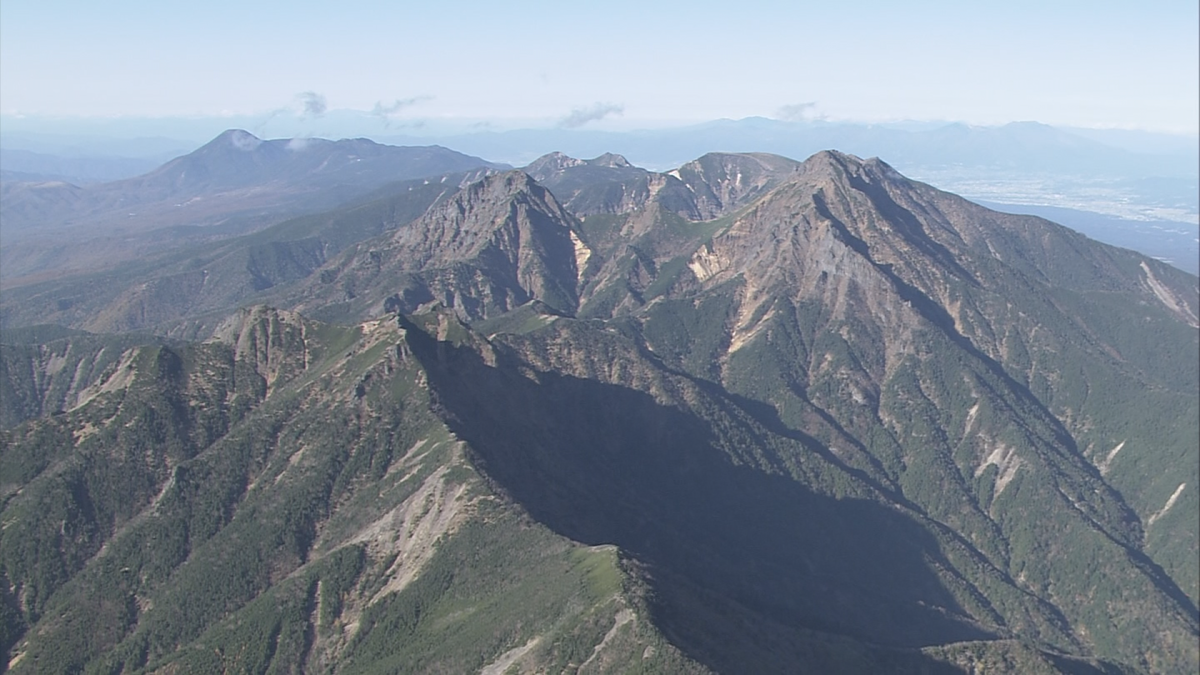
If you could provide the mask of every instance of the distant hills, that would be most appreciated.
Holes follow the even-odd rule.
[[[158,159],[119,157],[64,157],[18,149],[0,149],[0,181],[8,182],[17,181],[36,182],[59,181],[77,184],[84,184],[117,180],[142,174],[157,168],[163,162]]]
[[[616,153],[585,160],[553,152],[518,170],[485,166],[386,185],[332,209],[284,219],[251,233],[178,247],[97,273],[6,288],[2,301],[0,476],[0,629],[12,672],[245,672],[1068,673],[1192,673],[1200,662],[1200,451],[1200,283],[1195,276],[1135,252],[1103,244],[1040,217],[1000,213],[908,178],[884,161],[824,150],[801,162],[772,154],[709,152],[662,173],[639,168]],[[301,184],[319,170],[289,162],[286,145],[229,168],[229,161],[268,143],[232,131],[203,153],[143,182],[167,190],[268,182],[280,160]]]

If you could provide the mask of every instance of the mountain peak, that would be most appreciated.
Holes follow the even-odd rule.
[[[451,257],[458,248],[465,247],[469,249],[480,243],[481,239],[475,236],[459,237],[463,232],[471,231],[477,234],[500,227],[512,214],[514,201],[532,205],[535,210],[551,212],[555,220],[566,221],[570,218],[549,192],[522,170],[512,170],[487,175],[462,188],[458,192],[430,211],[413,225],[397,230],[390,238],[395,242],[434,242],[423,249],[419,257],[423,260]]]
[[[815,153],[802,163],[806,168],[827,167],[836,167],[844,170],[848,170],[852,167],[863,167],[867,161],[855,155],[834,150],[825,150]]]
[[[1197,672],[1198,516],[1196,277],[1086,239],[1038,218],[1000,214],[903,177],[880,160],[825,150],[800,163],[770,154],[711,153],[666,174],[629,166],[616,154],[580,161],[557,152],[538,161],[553,174],[544,183],[521,171],[423,176],[338,208],[256,230],[253,234],[105,273],[112,282],[32,287],[19,308],[5,295],[0,417],[4,440],[0,557],[5,567],[4,628],[14,673],[130,668],[208,672],[236,661],[257,672],[345,664],[392,671],[561,670],[564,660],[610,672],[953,672],[990,664],[1014,672]],[[152,182],[172,211],[286,184],[276,203],[292,205],[321,185],[362,183],[399,172],[358,141],[259,140],[233,129]],[[139,326],[177,337],[200,335],[227,309],[264,300],[217,325],[208,344],[91,334],[43,344],[7,343],[13,314],[69,316],[84,327]]]
[[[538,179],[543,179],[569,168],[584,165],[584,161],[569,156],[561,152],[555,151],[538,158],[525,167],[525,171],[530,175]]]
[[[488,174],[478,181],[468,186],[467,193],[474,189],[492,195],[505,195],[509,196],[519,193],[534,190],[542,193],[543,190],[533,177],[518,168],[512,170]]]
[[[446,196],[416,220],[359,245],[329,271],[345,286],[354,290],[344,298],[364,306],[410,311],[435,299],[469,320],[493,317],[537,298],[560,312],[572,313],[577,304],[578,250],[575,221],[551,193],[519,169],[488,175]],[[319,292],[342,297],[340,290],[330,286],[318,286]]]
[[[876,157],[864,159],[852,154],[831,150],[825,150],[812,155],[800,167],[799,174],[808,178],[825,177],[839,181],[851,177],[862,179],[872,182],[883,179],[890,180],[903,177],[893,168],[885,162]]]
[[[622,155],[613,153],[606,153],[586,162],[588,165],[599,166],[614,168],[632,168],[633,165]]]
[[[222,133],[207,145],[214,147],[232,147],[237,150],[250,151],[257,149],[264,141],[253,134],[241,129],[231,129]]]

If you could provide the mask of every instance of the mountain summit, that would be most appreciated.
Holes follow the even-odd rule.
[[[377,313],[387,309],[412,308],[435,301],[458,309],[465,318],[472,320],[498,315],[534,300],[565,313],[573,313],[578,303],[579,267],[589,254],[577,235],[578,223],[545,188],[521,171],[492,174],[465,187],[429,209],[423,216],[387,235],[359,244],[332,264],[303,293],[309,296],[299,305],[303,311],[342,302],[341,311]]]
[[[242,189],[274,183],[286,184],[294,188],[331,182],[350,184],[356,181],[364,192],[386,182],[444,174],[476,168],[488,163],[439,147],[401,147],[382,145],[366,139],[346,139],[335,141],[318,138],[302,138],[263,140],[246,131],[234,129],[224,132],[194,152],[171,161],[154,171],[135,180],[139,189],[209,190],[214,189]]]

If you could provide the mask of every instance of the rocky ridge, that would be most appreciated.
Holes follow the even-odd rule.
[[[25,485],[3,515],[22,532],[59,526],[32,516],[68,475],[76,495],[104,494],[92,457],[116,451],[106,433],[165,433],[137,412],[165,395],[177,408],[156,407],[175,449],[153,461],[131,504],[69,515],[67,554],[23,551],[10,536],[0,539],[12,595],[15,670],[60,657],[87,589],[114,588],[116,632],[74,652],[112,668],[230,667],[265,641],[233,626],[265,626],[274,650],[254,663],[342,672],[413,668],[517,670],[650,668],[659,672],[958,672],[975,669],[1033,672],[1187,672],[1198,662],[1197,458],[1197,279],[1158,262],[1094,242],[1039,218],[1002,215],[905,178],[881,161],[825,151],[802,163],[761,155],[710,155],[666,175],[646,172],[610,156],[586,161],[551,155],[522,172],[496,173],[439,197],[418,217],[349,247],[276,298],[299,313],[258,307],[229,318],[203,346],[142,348],[129,377],[73,410],[6,431],[8,493]],[[132,551],[145,524],[169,518],[188,474],[227,465],[228,500],[180,557],[157,558],[129,585],[98,551]],[[203,624],[175,633],[175,609],[206,560],[221,560],[265,517],[285,535],[256,549],[271,571],[203,612]],[[73,438],[48,464],[27,463],[46,438]],[[63,349],[51,342],[30,354],[32,370]],[[37,576],[31,560],[54,560],[61,577]],[[571,579],[540,596],[525,582]],[[346,327],[312,321],[306,313],[339,319]],[[220,410],[202,421],[180,411]]]

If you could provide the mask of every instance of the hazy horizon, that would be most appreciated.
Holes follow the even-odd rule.
[[[885,123],[907,120],[947,120],[985,127],[1032,119],[1053,126],[1129,129],[1191,135],[1200,133],[1200,16],[1195,2],[1015,4],[972,6],[949,2],[857,3],[853,8],[755,1],[736,8],[701,1],[681,8],[620,2],[579,8],[536,2],[515,6],[467,1],[449,9],[367,2],[335,7],[312,3],[263,2],[245,6],[221,0],[201,6],[144,5],[130,0],[65,8],[56,3],[8,0],[0,10],[0,112],[7,127],[22,119],[96,119],[281,118],[304,124],[298,135],[322,136],[321,121],[346,110],[371,118],[380,134],[438,124],[503,129],[530,127],[626,130],[760,116],[782,120]]]

